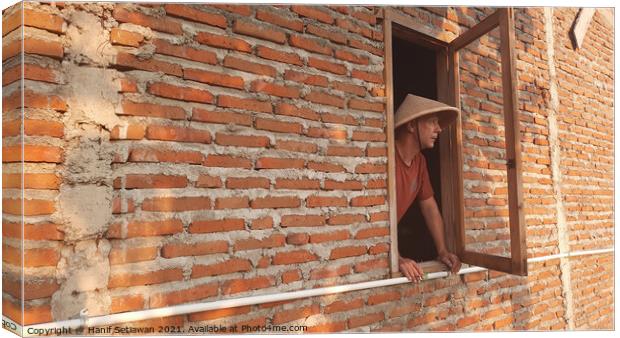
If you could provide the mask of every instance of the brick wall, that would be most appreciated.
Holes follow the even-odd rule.
[[[389,246],[383,28],[372,7],[282,5],[278,6],[185,5],[39,4],[24,3],[25,22],[20,24],[17,6],[3,13],[3,235],[4,279],[3,312],[17,321],[19,290],[19,144],[24,143],[24,222],[25,324],[72,318],[83,308],[96,315],[389,278]],[[314,331],[565,329],[571,320],[580,328],[612,328],[613,316],[611,255],[570,259],[574,316],[567,320],[566,284],[561,283],[562,263],[559,259],[529,265],[529,277],[518,277],[490,271],[405,285],[158,319],[149,324],[304,324]],[[566,39],[576,10],[563,8],[554,14],[555,53],[559,80],[562,187],[573,250],[611,247],[612,80],[610,28],[596,15],[581,51],[574,52]],[[547,119],[550,103],[545,17],[541,8],[516,10],[519,115],[522,123],[523,177],[529,257],[560,252]],[[484,73],[463,78],[466,149],[466,204],[474,242],[493,241],[492,248],[506,246],[501,214],[474,214],[478,211],[502,212],[501,203],[506,197],[500,183],[487,181],[498,151],[503,135],[496,122],[500,112],[490,96],[502,90]],[[456,36],[493,11],[487,8],[405,8],[401,11],[441,35]],[[461,66],[465,75],[488,70],[494,44],[492,38]],[[596,167],[598,188],[575,177]],[[596,307],[584,302],[595,292],[592,283],[603,289]],[[24,106],[19,99],[20,61],[24,63]],[[16,42],[22,29],[25,37],[23,61]],[[583,200],[583,190],[597,192],[595,210],[590,198]],[[20,109],[24,117],[24,135],[19,135]],[[575,62],[575,52],[593,68]]]

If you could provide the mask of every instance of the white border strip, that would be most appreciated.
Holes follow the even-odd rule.
[[[395,278],[329,287],[272,294],[221,300],[212,302],[179,305],[154,309],[100,316],[88,318],[84,310],[81,318],[27,326],[23,328],[24,336],[39,335],[45,332],[52,332],[64,329],[73,329],[81,327],[96,327],[163,317],[227,308],[267,303],[334,294],[365,289],[403,284],[410,281],[405,277]],[[527,259],[528,263],[540,262],[560,258],[609,253],[615,252],[613,248],[558,254]],[[443,278],[451,274],[444,271],[425,274],[424,280]],[[465,274],[489,270],[481,267],[469,267],[460,270],[457,274]]]

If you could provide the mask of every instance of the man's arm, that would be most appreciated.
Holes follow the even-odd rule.
[[[444,237],[444,229],[443,220],[434,197],[432,197],[419,201],[420,209],[435,243],[438,254],[438,259],[448,266],[453,273],[459,272],[461,266],[461,262],[457,256],[449,252],[446,247]]]

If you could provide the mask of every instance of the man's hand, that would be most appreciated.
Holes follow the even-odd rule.
[[[438,260],[442,262],[448,266],[452,273],[456,273],[460,270],[461,264],[460,260],[459,260],[458,256],[455,255],[447,251],[442,251],[444,252],[440,252],[438,256]]]
[[[417,283],[423,278],[423,273],[422,268],[413,260],[408,258],[400,257],[399,255],[399,267],[401,272],[411,281]]]

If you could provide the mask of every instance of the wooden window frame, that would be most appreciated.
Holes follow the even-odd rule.
[[[392,47],[393,29],[399,30],[398,25],[406,28],[398,36],[405,35],[407,40],[435,51],[437,56],[437,100],[451,105],[460,109],[460,98],[458,50],[499,26],[500,32],[500,47],[502,70],[502,82],[507,164],[509,218],[510,229],[511,258],[466,251],[465,245],[462,137],[461,118],[447,129],[439,143],[441,167],[441,211],[445,226],[446,246],[460,257],[461,262],[518,275],[527,275],[527,261],[525,227],[521,186],[521,157],[519,123],[517,111],[516,80],[516,71],[514,65],[514,16],[512,8],[500,8],[469,30],[453,39],[418,22],[414,19],[390,8],[385,8],[380,17],[383,21],[385,54],[385,80],[387,101],[386,108],[388,155],[388,190],[390,233],[390,267],[392,277],[401,276],[398,264],[398,238],[396,208],[395,157],[394,138],[394,101]],[[423,263],[424,270],[428,272],[446,270],[444,265],[436,261]]]

